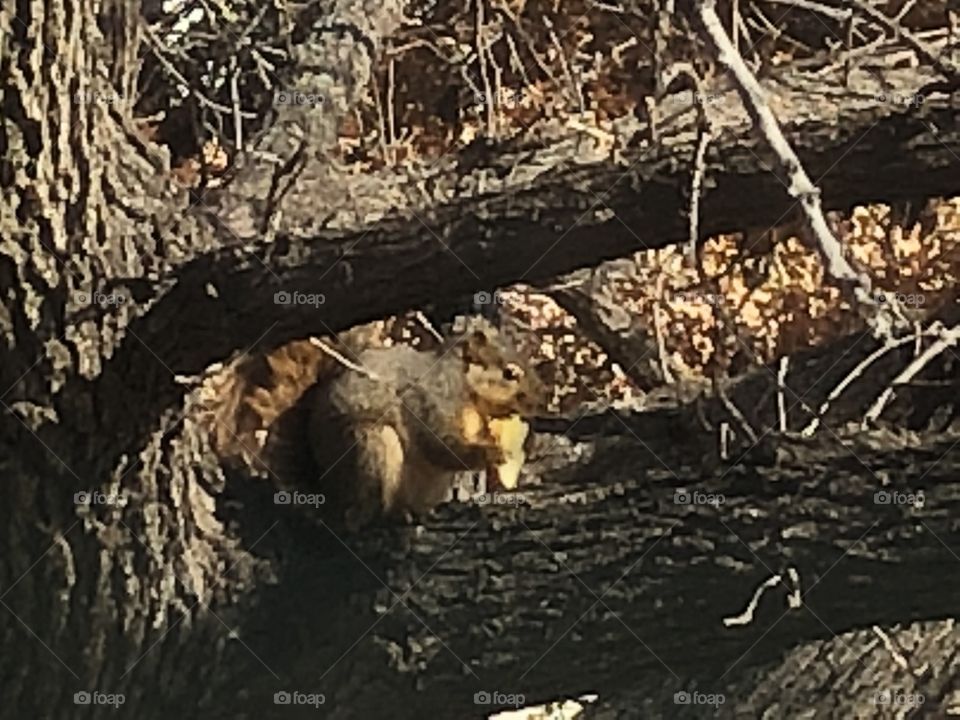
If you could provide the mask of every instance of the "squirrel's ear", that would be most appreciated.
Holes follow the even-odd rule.
[[[488,344],[489,340],[486,333],[479,329],[476,329],[471,333],[470,342],[477,347],[484,347]]]
[[[462,352],[464,357],[470,360],[476,359],[480,357],[482,352],[489,343],[489,339],[485,333],[481,330],[477,329],[471,331],[464,336],[462,342]]]

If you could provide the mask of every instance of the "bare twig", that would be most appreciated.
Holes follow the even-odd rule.
[[[243,150],[243,129],[238,78],[240,73],[240,68],[236,67],[236,58],[232,57],[230,63],[234,66],[231,76],[231,97],[233,105],[234,128],[235,134],[234,140],[236,151],[238,152]]]
[[[960,326],[955,326],[941,332],[938,340],[932,344],[897,376],[878,398],[864,416],[861,426],[865,429],[875,422],[892,399],[896,391],[896,387],[907,383],[937,356],[957,343],[960,338]],[[909,336],[906,341],[913,340]]]
[[[432,335],[438,342],[443,343],[444,339],[427,317],[426,317],[422,311],[415,311],[415,317],[416,319],[424,329]]]
[[[396,67],[395,58],[391,57],[388,63],[387,94],[385,104],[386,108],[388,135],[388,145],[391,149],[391,162],[395,165],[397,161],[396,146],[395,99],[395,75]]]
[[[691,183],[691,193],[689,214],[688,257],[691,267],[697,267],[697,250],[699,234],[699,222],[700,202],[705,171],[705,157],[709,144],[713,137],[713,130],[708,121],[700,126],[697,149],[694,160],[694,165]],[[698,105],[701,109],[703,105]]]
[[[549,30],[551,41],[557,52],[564,74],[578,104],[579,111],[582,115],[586,110],[581,87],[576,82],[574,78],[565,52],[553,28],[553,25],[548,18],[544,15],[543,20]]]
[[[715,383],[714,387],[723,405],[735,420],[748,437],[753,446],[757,445],[761,439],[754,428],[750,424],[743,412],[732,402],[721,383]]]
[[[676,379],[670,370],[666,347],[662,316],[663,312],[662,304],[664,283],[665,283],[665,273],[658,273],[657,278],[657,286],[655,296],[655,301],[653,307],[653,315],[655,335],[659,360],[663,377],[666,384],[671,385],[675,383]]]
[[[476,39],[477,57],[484,89],[484,95],[487,130],[487,136],[491,138],[495,137],[494,110],[494,103],[493,90],[487,69],[487,54],[485,46],[485,19],[484,14],[485,0],[476,0]]]
[[[718,62],[726,68],[733,78],[743,101],[762,134],[778,158],[782,169],[789,181],[788,193],[800,202],[809,226],[823,258],[827,272],[835,279],[855,283],[862,289],[864,296],[869,292],[870,282],[869,278],[856,272],[843,255],[841,246],[830,230],[822,209],[819,189],[811,181],[794,150],[786,139],[766,99],[765,94],[755,76],[746,66],[741,56],[737,53],[716,12],[716,0],[705,0],[700,7],[700,20],[707,35],[716,48]]]
[[[346,367],[377,381],[384,382],[382,378],[375,373],[352,361],[347,358],[321,339],[314,337],[310,337],[310,343]]]
[[[772,4],[777,4],[788,5],[792,8],[796,8],[806,10],[819,15],[843,22],[847,21],[853,14],[852,10],[840,9],[833,7],[811,0],[766,0]]]
[[[371,80],[374,86],[372,94],[374,99],[374,105],[377,113],[379,129],[378,139],[384,163],[389,163],[388,150],[389,145],[387,136],[388,132],[381,96],[381,92],[377,74],[373,72]]]
[[[953,80],[960,80],[960,75],[956,66],[941,55],[935,53],[915,35],[899,23],[900,17],[890,18],[874,6],[863,0],[851,0],[851,4],[857,12],[900,38],[917,53],[918,57],[927,62],[946,78]]]
[[[153,48],[154,54],[163,67],[179,82],[183,89],[191,93],[203,105],[220,113],[229,114],[233,113],[233,108],[223,105],[208,98],[193,87],[189,82],[166,57],[169,53],[168,49],[147,24],[143,24],[142,28],[149,43]],[[248,119],[257,119],[257,114],[250,112],[240,112],[241,116]]]
[[[512,64],[515,69],[520,73],[527,88],[532,88],[533,84],[525,66],[521,59],[513,36],[509,33],[504,33],[507,44],[510,51]]]
[[[786,377],[789,367],[789,356],[784,356],[780,358],[777,380],[777,401],[779,424],[779,431],[784,434],[788,431],[787,414],[784,391],[786,384]]]
[[[285,161],[274,168],[271,184],[267,197],[267,202],[261,227],[261,232],[267,237],[272,238],[276,231],[276,225],[279,221],[280,207],[282,200],[294,185],[305,167],[303,161],[305,153],[306,143],[301,140],[296,151]],[[288,179],[281,189],[281,183],[284,178]]]
[[[558,78],[552,72],[548,63],[538,54],[535,40],[524,28],[519,17],[511,12],[502,2],[495,9],[500,13],[508,17],[512,22],[517,32],[523,39],[531,56],[536,64],[546,77],[550,79],[552,85],[559,86]]]
[[[898,338],[888,337],[884,344],[861,361],[847,375],[829,394],[820,406],[818,411],[801,433],[805,437],[811,437],[818,428],[831,403],[839,397],[855,380],[863,374],[865,370],[887,353],[913,340],[912,336]],[[939,333],[939,328],[936,324],[923,334],[932,334]]]

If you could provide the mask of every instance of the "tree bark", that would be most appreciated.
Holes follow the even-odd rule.
[[[953,454],[936,466],[922,453],[875,459],[907,491],[904,462],[921,480],[929,502],[922,510],[870,504],[877,480],[860,469],[810,465],[771,476],[742,467],[701,487],[727,495],[727,516],[712,507],[673,505],[673,492],[690,478],[633,472],[640,460],[635,443],[600,443],[597,461],[568,476],[550,476],[520,509],[447,507],[422,528],[387,529],[341,542],[309,517],[285,514],[261,482],[225,474],[196,415],[195,377],[208,366],[257,344],[260,348],[511,281],[539,279],[630,251],[685,239],[688,178],[696,144],[693,106],[675,95],[663,99],[657,141],[637,118],[603,131],[557,123],[540,140],[526,139],[409,169],[360,178],[319,159],[338,119],[364,86],[382,40],[399,25],[405,3],[334,2],[302,60],[332,87],[334,113],[316,124],[314,146],[297,145],[282,122],[264,140],[302,167],[296,186],[279,204],[269,194],[275,168],[252,155],[229,185],[197,203],[171,181],[168,154],[141,138],[131,118],[140,45],[137,3],[77,1],[3,6],[0,237],[0,470],[0,606],[0,706],[42,718],[117,717],[106,705],[75,705],[77,691],[124,695],[124,717],[274,717],[276,691],[323,692],[330,717],[472,716],[476,690],[522,691],[529,702],[584,690],[617,693],[645,672],[705,677],[759,641],[748,662],[773,659],[785,643],[827,637],[823,625],[797,610],[774,627],[776,589],[763,597],[757,621],[733,631],[721,619],[741,612],[757,584],[790,565],[810,589],[803,602],[835,631],[950,615],[953,575],[937,572],[954,561],[946,548],[956,535]],[[830,207],[955,191],[959,147],[950,95],[935,92],[916,110],[879,100],[867,77],[858,81],[866,97],[830,102],[837,78],[798,75],[770,90],[800,121],[787,133]],[[701,235],[775,221],[789,205],[730,89],[720,88],[710,110],[729,134],[709,153]],[[887,86],[908,95],[935,79],[923,68],[886,74]],[[321,308],[276,304],[275,292],[324,293]]]

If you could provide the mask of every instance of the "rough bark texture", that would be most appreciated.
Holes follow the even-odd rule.
[[[543,141],[524,141],[406,171],[359,178],[317,160],[341,112],[355,99],[383,38],[395,30],[405,3],[336,2],[302,58],[330,88],[335,112],[312,127],[314,147],[301,148],[280,129],[263,140],[275,151],[300,152],[305,165],[278,218],[267,196],[273,171],[252,160],[228,187],[196,204],[170,180],[167,154],[140,138],[130,117],[139,48],[137,3],[24,2],[3,5],[0,244],[0,470],[0,639],[0,706],[24,717],[118,717],[110,707],[74,705],[76,691],[124,694],[124,718],[315,716],[299,707],[280,714],[272,699],[279,689],[324,693],[329,717],[473,717],[476,689],[524,693],[529,701],[585,690],[625,694],[669,671],[706,684],[747,651],[737,670],[773,662],[790,643],[813,643],[781,665],[854,668],[858,659],[884,660],[862,635],[850,635],[851,657],[824,637],[869,626],[949,617],[955,612],[956,506],[955,452],[936,464],[940,450],[863,458],[870,471],[843,458],[776,471],[739,467],[698,487],[727,495],[724,507],[674,505],[675,487],[692,486],[698,471],[642,472],[637,443],[604,441],[576,475],[550,475],[525,508],[448,507],[422,528],[393,529],[341,542],[307,518],[282,512],[261,483],[224,475],[192,413],[191,375],[259,342],[262,347],[518,279],[540,279],[608,257],[685,238],[685,190],[696,143],[693,109],[674,98],[662,101],[685,111],[653,141],[639,121],[624,121],[611,138],[560,126]],[[796,77],[773,92],[799,122],[787,131],[830,206],[955,191],[959,145],[951,96],[935,92],[915,111],[879,101],[864,77],[865,98],[831,102],[836,79]],[[701,234],[776,221],[788,207],[787,194],[765,168],[740,106],[726,99],[711,106],[729,132],[710,154]],[[780,624],[782,588],[763,596],[756,623],[731,631],[720,620],[741,611],[759,582],[790,565],[810,592]],[[832,708],[857,701],[831,693],[832,676],[774,700],[770,675],[756,683],[738,673],[735,687],[750,707],[798,706],[807,687]],[[955,656],[939,652],[955,631],[941,624],[937,640],[918,650],[943,698],[955,674]],[[922,510],[871,503],[881,470],[907,492],[922,486],[929,500]],[[934,77],[917,68],[885,76],[899,93],[916,93]],[[282,290],[325,293],[323,308],[278,306],[272,296]],[[92,92],[127,98],[114,104],[76,101]]]

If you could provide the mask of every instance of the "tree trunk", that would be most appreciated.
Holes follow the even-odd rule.
[[[606,136],[558,124],[543,142],[522,141],[413,170],[349,177],[320,160],[318,148],[301,149],[303,168],[294,189],[276,207],[269,195],[273,170],[249,159],[230,185],[197,204],[171,180],[168,153],[141,138],[131,117],[141,48],[138,4],[81,0],[3,6],[0,243],[0,442],[2,551],[0,555],[0,705],[21,717],[117,717],[106,703],[123,696],[123,717],[275,717],[275,692],[323,693],[329,717],[480,716],[474,692],[522,693],[528,702],[581,692],[629,693],[641,677],[697,678],[716,687],[733,687],[721,673],[742,655],[736,675],[776,659],[784,646],[868,626],[952,616],[956,538],[955,452],[863,457],[872,469],[819,462],[773,471],[743,466],[701,481],[695,469],[637,474],[644,452],[629,438],[598,443],[595,461],[569,473],[548,475],[518,508],[446,507],[424,525],[337,539],[323,526],[271,503],[272,488],[221,469],[196,412],[194,374],[256,344],[260,348],[516,280],[537,280],[623,253],[686,239],[686,195],[696,143],[694,110],[665,121],[682,100],[665,98],[656,141],[640,120],[628,119]],[[788,133],[831,206],[955,191],[960,144],[949,95],[933,93],[920,108],[907,110],[871,97],[838,105],[824,101],[837,78],[797,76],[771,91],[802,119]],[[711,111],[729,132],[709,155],[700,236],[780,218],[789,198],[758,158],[764,155],[730,89],[721,88]],[[382,40],[398,27],[405,2],[361,3],[329,2],[329,19],[300,51],[334,80],[332,112],[314,126],[320,151],[366,82]],[[742,613],[758,584],[792,566],[800,576],[803,607],[786,613],[782,586],[763,595],[753,624],[725,628],[722,619]],[[924,508],[872,504],[883,471],[902,492],[926,492]],[[921,68],[885,75],[897,92],[916,93],[934,78]],[[724,508],[673,503],[679,487],[725,494]],[[325,294],[322,309],[276,304],[274,293],[293,290]],[[270,147],[296,146],[279,122]]]

